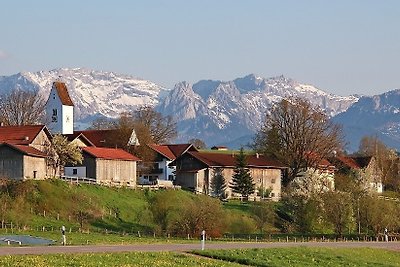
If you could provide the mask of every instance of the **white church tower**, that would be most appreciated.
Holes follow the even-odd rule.
[[[73,120],[74,107],[73,103],[70,97],[65,83],[58,81],[53,83],[48,100],[47,99],[46,107],[47,125],[50,130],[53,134],[73,134],[74,118]]]

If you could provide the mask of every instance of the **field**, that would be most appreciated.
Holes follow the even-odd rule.
[[[35,256],[31,255],[25,256],[8,256],[0,257],[0,266],[101,266],[217,266],[266,266],[270,267],[279,266],[388,266],[400,266],[400,253],[392,251],[365,248],[351,249],[313,248],[300,247],[296,248],[257,249],[241,250],[223,250],[195,251],[194,254],[185,253],[159,252],[145,253],[141,252],[121,253],[77,254],[65,254],[45,255]]]
[[[197,251],[194,253],[216,259],[220,259],[226,261],[239,263],[244,265],[257,266],[266,266],[270,267],[279,266],[363,266],[400,266],[400,253],[396,252],[377,249],[361,248],[342,248],[338,249],[326,248],[314,248],[299,247],[295,248],[256,249],[244,250],[215,250]]]

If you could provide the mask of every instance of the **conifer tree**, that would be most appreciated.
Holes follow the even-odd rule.
[[[219,198],[222,199],[225,197],[226,182],[224,177],[222,173],[222,169],[220,168],[215,168],[214,170],[214,174],[212,179],[211,184],[212,193]]]
[[[241,194],[244,200],[247,200],[249,195],[255,192],[255,185],[252,178],[250,174],[250,170],[247,167],[246,156],[242,146],[239,153],[236,157],[236,165],[234,169],[234,174],[231,181],[230,186],[233,192]]]

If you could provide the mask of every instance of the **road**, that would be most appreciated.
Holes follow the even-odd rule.
[[[43,246],[21,247],[0,247],[0,256],[11,255],[30,255],[69,253],[100,253],[107,252],[111,253],[118,252],[130,252],[134,251],[149,252],[174,251],[179,252],[200,249],[200,244],[195,244],[148,244],[126,245],[96,245],[74,246]],[[365,247],[395,250],[400,252],[400,242],[305,242],[303,243],[299,242],[277,243],[279,242],[267,243],[236,243],[230,242],[228,243],[212,243],[206,244],[206,249],[235,249],[258,248],[268,248],[291,247],[297,246],[316,247],[326,247],[339,248],[343,247],[354,248]]]

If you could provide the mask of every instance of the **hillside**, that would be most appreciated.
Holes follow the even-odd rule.
[[[79,229],[104,232],[106,228],[109,231],[137,233],[139,231],[142,235],[153,236],[153,233],[158,235],[185,236],[199,233],[196,222],[210,228],[209,235],[219,236],[223,233],[251,233],[256,231],[256,224],[250,214],[248,205],[238,207],[234,202],[225,206],[219,200],[203,195],[197,195],[181,190],[165,190],[153,191],[136,189],[108,187],[82,184],[77,185],[58,180],[31,180],[22,182],[3,182],[0,186],[0,218],[4,227],[11,228],[11,222],[14,228],[41,229],[59,229],[63,225],[76,231]],[[183,229],[190,219],[194,219],[196,223],[191,223],[192,229]],[[202,206],[197,205],[201,202]]]

